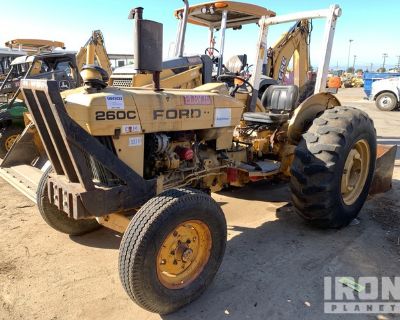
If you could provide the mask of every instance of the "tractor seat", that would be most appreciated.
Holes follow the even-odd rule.
[[[295,85],[270,85],[264,93],[261,99],[261,102],[268,112],[264,113],[254,112],[245,112],[243,115],[243,119],[246,121],[267,124],[280,124],[288,120],[291,112],[294,110],[297,104],[299,91],[298,87]]]
[[[226,63],[224,63],[225,71],[225,73],[239,74],[242,70],[243,71],[247,64],[247,55],[245,54],[243,55],[235,55],[228,59]]]

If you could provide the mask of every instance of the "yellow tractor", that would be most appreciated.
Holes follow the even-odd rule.
[[[342,105],[332,94],[324,92],[336,21],[342,12],[338,5],[326,9],[276,17],[274,12],[257,6],[227,1],[206,3],[191,10],[191,19],[201,24],[211,24],[223,34],[228,26],[249,22],[257,23],[260,29],[254,75],[250,79],[223,72],[223,62],[219,59],[216,71],[219,82],[203,84],[193,89],[166,89],[161,86],[162,58],[162,24],[143,19],[143,7],[131,11],[134,27],[134,69],[137,74],[146,73],[152,75],[152,88],[118,88],[107,86],[105,72],[98,68],[89,68],[84,75],[85,86],[61,94],[55,81],[23,79],[21,89],[28,106],[32,121],[4,159],[0,173],[7,181],[30,197],[35,197],[41,215],[52,228],[71,235],[81,235],[102,225],[123,233],[119,258],[120,281],[129,297],[140,306],[150,311],[165,314],[173,312],[200,296],[212,281],[223,259],[227,237],[226,223],[223,211],[209,194],[229,186],[242,187],[249,183],[289,174],[293,204],[300,216],[315,226],[323,228],[339,228],[347,225],[357,216],[366,199],[374,177],[377,149],[375,129],[372,121],[364,111]],[[324,57],[318,70],[314,95],[299,103],[298,85],[271,85],[258,100],[263,65],[267,58],[267,33],[269,26],[279,23],[326,17],[326,25],[323,46]],[[181,28],[186,28],[188,11],[183,10]],[[40,178],[36,192],[32,193],[35,178]],[[262,104],[263,112],[255,112],[257,101]]]

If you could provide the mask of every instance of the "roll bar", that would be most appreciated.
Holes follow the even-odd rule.
[[[189,4],[188,0],[183,0],[184,4],[184,9],[182,17],[179,21],[179,25],[177,35],[175,50],[175,56],[177,57],[181,57],[183,56],[185,37],[187,24],[189,11]]]
[[[323,41],[323,49],[324,55],[319,64],[314,94],[326,91],[326,84],[327,74],[329,67],[334,36],[337,18],[341,16],[342,11],[338,4],[333,4],[327,9],[308,11],[272,17],[264,16],[260,19],[260,33],[257,45],[257,61],[252,84],[254,88],[250,109],[251,110],[255,109],[256,100],[258,95],[258,91],[261,79],[263,63],[267,57],[267,45],[266,40],[268,32],[268,27],[272,25],[308,19],[326,18],[325,31]]]

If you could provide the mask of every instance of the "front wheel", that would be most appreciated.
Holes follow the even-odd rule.
[[[307,132],[303,136],[295,151],[295,156],[291,170],[291,181],[292,201],[298,214],[318,227],[329,228],[338,228],[348,225],[359,213],[367,197],[374,173],[376,156],[376,134],[372,121],[365,112],[351,107],[336,107],[325,111],[315,119]]]
[[[37,196],[37,203],[39,211],[42,217],[49,226],[58,231],[64,233],[71,235],[81,235],[95,230],[100,228],[102,226],[94,219],[88,219],[76,220],[67,216],[67,214],[59,210],[55,205],[50,203],[48,195],[48,183],[47,185],[48,176],[52,171],[52,167],[49,167],[44,173],[38,185]]]
[[[23,128],[14,126],[7,126],[9,127],[2,128],[0,131],[0,158],[4,158],[7,153],[11,148],[14,143],[23,130]]]
[[[385,92],[378,95],[375,102],[377,108],[382,111],[390,111],[394,110],[397,106],[398,103],[397,98],[393,93],[389,92]]]
[[[125,232],[120,246],[119,263],[120,279],[125,290],[132,300],[146,310],[157,313],[166,314],[173,312],[199,297],[211,282],[218,270],[224,254],[227,234],[225,217],[219,205],[209,196],[203,192],[190,189],[170,189],[151,199],[136,213]]]

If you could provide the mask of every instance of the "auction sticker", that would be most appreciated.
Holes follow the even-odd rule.
[[[140,132],[142,131],[141,128],[140,124],[135,124],[137,125],[122,125],[121,132],[123,134],[127,134]]]
[[[128,146],[130,147],[141,146],[142,144],[142,137],[129,137],[129,139]]]
[[[210,96],[198,95],[186,95],[188,96],[184,96],[184,104],[187,105],[210,105],[212,104],[212,100]]]
[[[214,127],[222,127],[231,126],[231,108],[216,108],[215,111]]]
[[[106,102],[108,111],[109,110],[123,110],[124,108],[124,103],[123,96],[121,95],[109,95],[111,96],[106,96]]]

